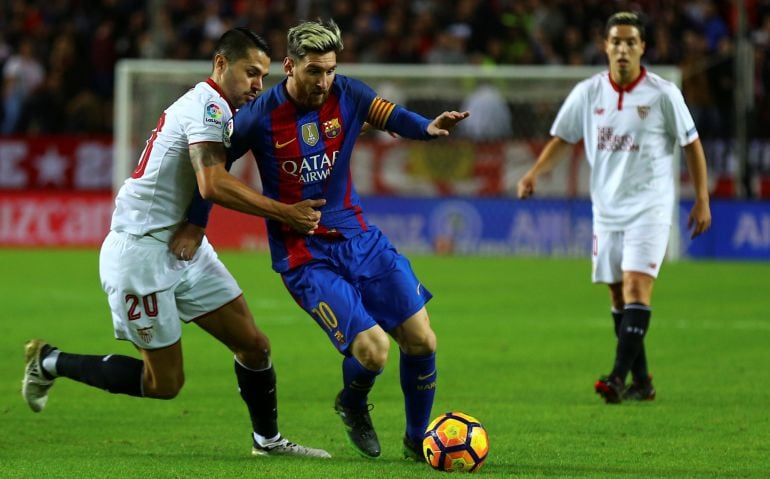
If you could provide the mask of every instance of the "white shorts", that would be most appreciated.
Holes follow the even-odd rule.
[[[103,242],[100,254],[100,275],[102,286],[108,297],[116,338],[128,340],[143,349],[157,349],[176,343],[181,337],[181,321],[188,322],[218,309],[239,297],[243,292],[205,237],[193,259],[189,261],[178,260],[169,250],[168,243],[149,236],[137,236],[125,233],[111,231]]]
[[[670,232],[670,225],[662,224],[655,224],[630,228],[623,231],[594,231],[593,239],[592,258],[593,268],[592,277],[593,283],[603,283],[614,284],[622,281],[624,271],[640,272],[657,278],[665,254]]]

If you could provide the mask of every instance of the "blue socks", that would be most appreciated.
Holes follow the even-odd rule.
[[[366,409],[368,395],[372,388],[376,378],[382,371],[371,371],[364,367],[353,355],[345,357],[342,364],[344,389],[340,398],[341,405],[353,409]]]
[[[430,416],[435,394],[437,373],[434,353],[422,356],[415,356],[407,355],[401,352],[400,357],[400,381],[405,400],[406,424],[406,435],[410,439],[421,443],[430,420]]]

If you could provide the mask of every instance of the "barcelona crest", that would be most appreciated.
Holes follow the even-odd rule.
[[[322,124],[324,135],[328,138],[334,138],[338,136],[341,130],[341,126],[338,118],[334,118],[330,120],[323,122],[323,126]]]

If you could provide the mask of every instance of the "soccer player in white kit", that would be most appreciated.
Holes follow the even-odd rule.
[[[270,65],[269,48],[263,39],[244,27],[226,31],[216,45],[211,76],[188,91],[163,112],[142,153],[135,171],[118,192],[110,229],[100,252],[100,277],[111,308],[115,337],[132,342],[142,354],[142,360],[122,355],[87,355],[66,353],[41,340],[31,340],[25,347],[26,368],[21,392],[34,412],[42,411],[55,378],[60,375],[114,393],[150,398],[171,399],[179,393],[184,381],[180,322],[194,322],[234,352],[234,366],[240,393],[247,406],[252,424],[252,453],[257,456],[279,454],[330,458],[328,452],[299,445],[282,437],[277,427],[276,384],[268,337],[257,328],[239,286],[203,236],[195,254],[170,252],[169,243],[177,227],[185,220],[187,207],[197,186],[203,196],[229,208],[281,221],[300,232],[311,235],[319,223],[320,213],[314,209],[324,204],[322,200],[305,201],[291,205],[279,203],[258,193],[226,171],[225,130],[237,108],[257,96]]]
[[[535,192],[537,176],[553,168],[578,141],[583,140],[586,157],[591,167],[590,185],[593,216],[593,282],[609,284],[617,344],[614,366],[610,375],[602,376],[595,384],[595,390],[608,403],[618,403],[625,399],[652,400],[656,395],[648,370],[643,340],[649,326],[653,285],[665,254],[675,205],[674,148],[683,147],[689,172],[695,188],[695,201],[687,221],[693,238],[706,231],[711,225],[705,156],[696,128],[681,93],[675,85],[646,70],[640,63],[645,48],[643,23],[636,13],[620,12],[610,17],[605,28],[605,49],[609,62],[609,71],[595,75],[579,83],[564,102],[550,131],[552,138],[546,145],[536,162],[518,183],[518,198],[527,198]],[[624,385],[630,370],[633,379],[630,385]]]

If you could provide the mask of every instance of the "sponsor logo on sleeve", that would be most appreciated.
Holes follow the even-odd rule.
[[[223,110],[221,106],[215,103],[210,103],[205,107],[204,120],[204,124],[218,127],[222,127],[223,123]]]

